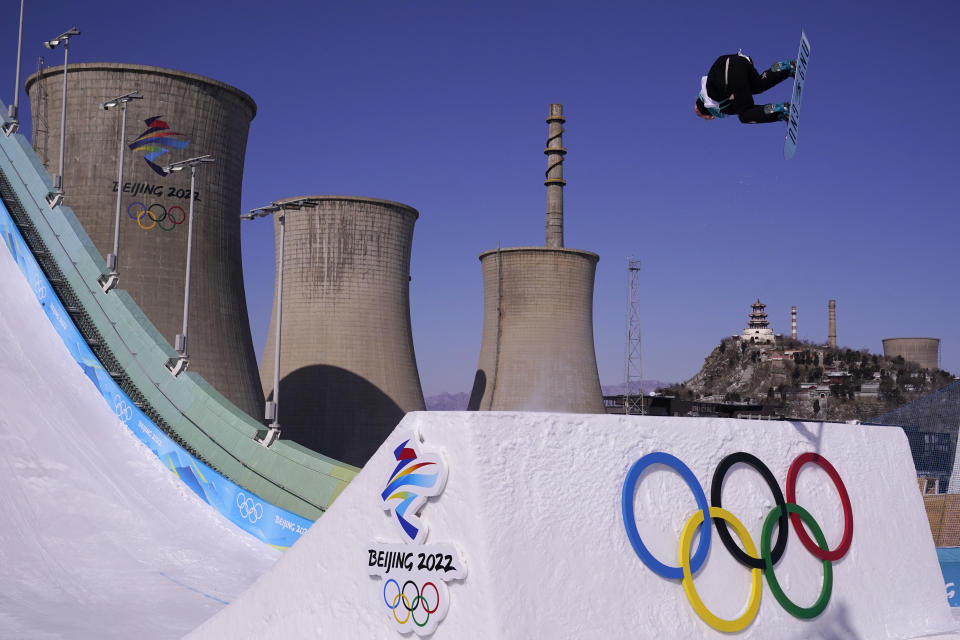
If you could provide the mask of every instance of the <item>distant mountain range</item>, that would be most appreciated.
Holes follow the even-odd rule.
[[[432,411],[459,411],[466,410],[469,400],[469,393],[465,392],[453,393],[443,393],[425,398],[426,409]],[[672,384],[656,380],[644,380],[633,383],[631,392],[636,394],[641,388],[644,394],[648,394],[655,389],[668,386]],[[627,385],[623,384],[602,386],[603,395],[622,395]]]
[[[645,379],[631,384],[631,394],[636,394],[641,390],[646,395],[659,388],[667,387],[675,383],[660,381],[661,380]],[[617,385],[610,385],[602,386],[602,391],[605,396],[620,395],[624,395],[626,388],[626,383],[622,383]]]
[[[467,409],[470,394],[466,392],[458,393],[443,393],[425,398],[425,402],[427,410],[434,411],[461,411]]]

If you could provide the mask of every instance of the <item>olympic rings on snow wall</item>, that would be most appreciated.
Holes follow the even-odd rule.
[[[769,589],[782,608],[795,617],[802,619],[815,618],[823,612],[829,602],[832,591],[832,563],[845,555],[851,546],[853,531],[853,511],[845,485],[833,465],[821,455],[810,452],[797,456],[790,465],[787,475],[785,496],[769,468],[752,454],[741,452],[730,453],[719,463],[712,478],[710,503],[691,468],[674,456],[660,451],[647,454],[633,463],[626,476],[622,491],[622,513],[627,536],[636,554],[647,567],[661,577],[681,581],[685,593],[697,615],[715,630],[732,633],[744,629],[753,621],[759,610],[762,591],[762,577],[766,577]],[[634,496],[642,473],[653,464],[665,465],[678,473],[692,492],[698,509],[689,517],[680,534],[678,550],[678,566],[670,566],[657,559],[646,547],[637,529]],[[720,542],[731,555],[751,573],[751,587],[747,604],[740,616],[732,620],[721,618],[709,610],[699,598],[692,577],[702,568],[714,539],[711,534],[715,523]],[[736,516],[722,507],[722,485],[728,471],[737,463],[745,464],[760,474],[773,495],[775,505],[766,516],[762,528],[759,552],[747,529]],[[819,465],[831,478],[842,504],[844,525],[842,537],[832,550],[818,523],[810,513],[796,503],[796,483],[800,469],[807,464]],[[813,605],[803,607],[791,601],[780,586],[774,567],[783,555],[790,528],[788,522],[807,551],[822,562],[823,574],[821,591]],[[733,541],[727,525],[733,528],[745,551]],[[694,535],[699,529],[700,535],[696,550],[692,549]],[[776,542],[771,545],[774,524],[777,528]],[[807,532],[807,527],[813,534],[814,541]]]
[[[91,380],[122,422],[195,493],[236,525],[268,544],[282,549],[291,546],[311,525],[312,521],[268,502],[244,489],[197,459],[170,438],[141,411],[104,369],[75,326],[71,317],[59,299],[49,293],[54,291],[4,205],[0,201],[0,234],[53,326],[71,355]]]
[[[414,580],[407,579],[401,587],[396,579],[390,578],[385,581],[383,588],[383,598],[386,605],[392,612],[394,620],[400,625],[404,625],[410,622],[421,628],[426,627],[429,623],[431,615],[437,612],[441,604],[441,593],[436,584],[430,581],[425,582],[421,588]]]

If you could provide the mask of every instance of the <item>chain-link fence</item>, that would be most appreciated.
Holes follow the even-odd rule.
[[[878,417],[865,421],[864,424],[898,426],[902,427],[909,441],[918,479],[918,487],[924,496],[924,501],[936,547],[960,547],[960,468],[956,465],[958,434],[960,427],[960,382],[955,382],[946,387]]]

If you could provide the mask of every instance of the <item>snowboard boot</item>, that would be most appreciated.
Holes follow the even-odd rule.
[[[790,104],[788,101],[783,103],[765,104],[763,110],[765,114],[776,114],[777,120],[784,121],[789,118]]]
[[[796,69],[796,60],[787,60],[774,63],[770,69],[773,72],[789,71],[789,77],[795,77]]]

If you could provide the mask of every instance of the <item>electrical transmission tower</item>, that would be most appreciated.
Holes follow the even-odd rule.
[[[640,261],[629,257],[627,261],[628,277],[627,336],[626,353],[626,384],[624,409],[625,415],[636,414],[643,415],[643,391],[641,386],[642,376],[642,365],[640,319]],[[635,384],[637,389],[635,395],[634,388]]]

